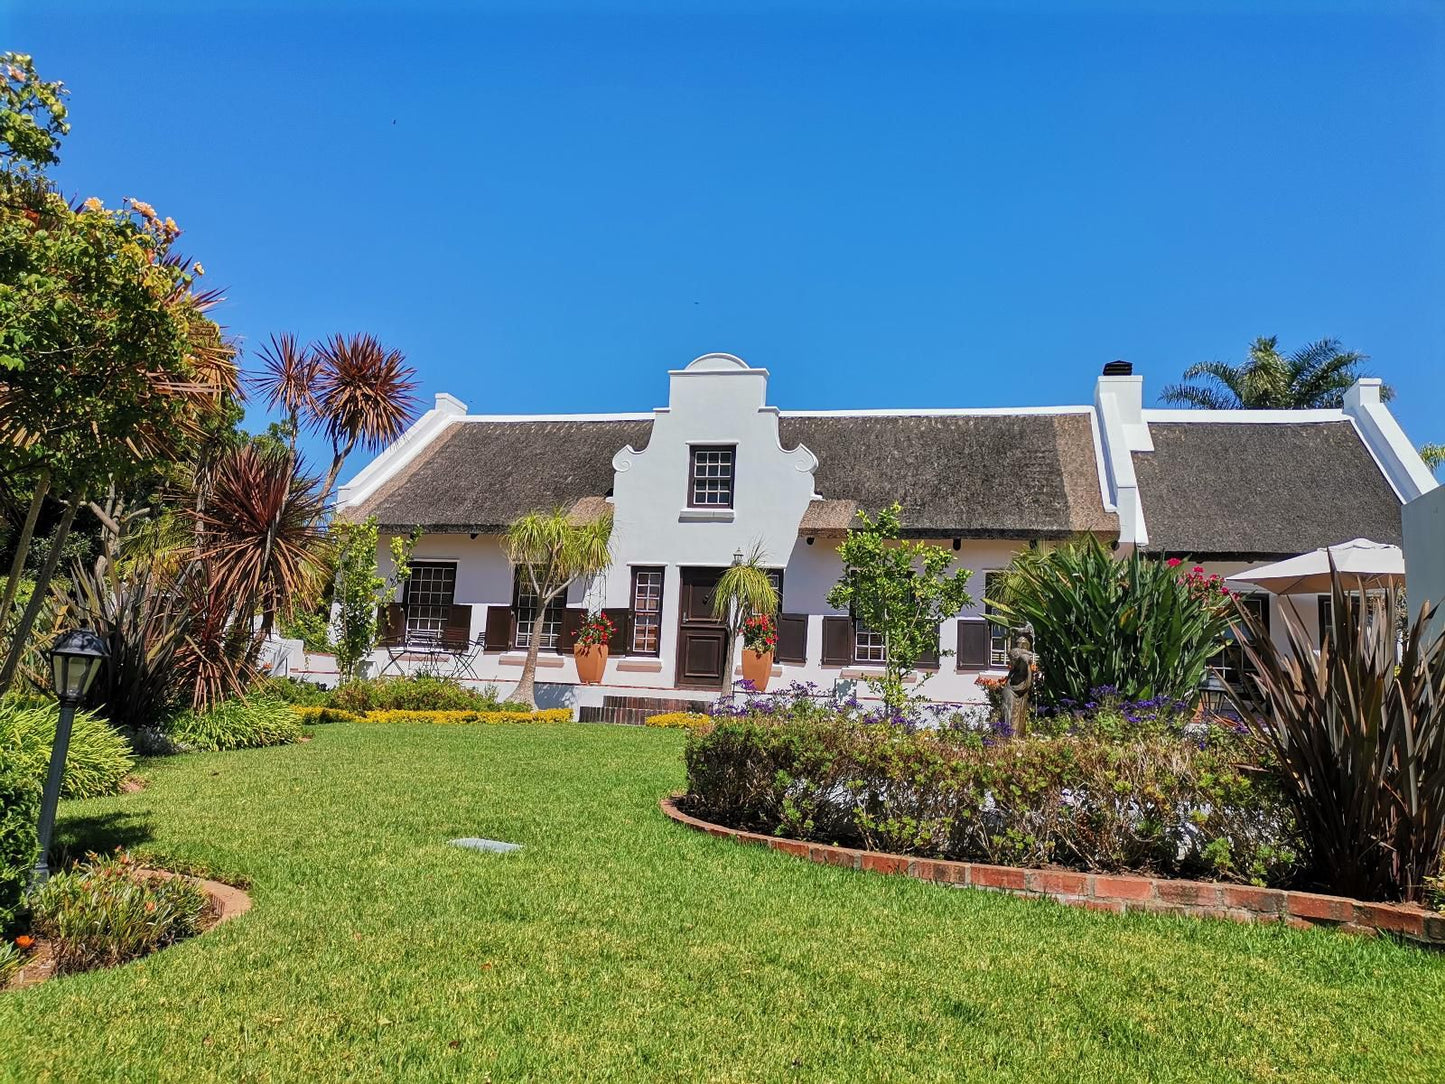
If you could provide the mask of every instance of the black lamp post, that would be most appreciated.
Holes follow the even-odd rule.
[[[39,855],[31,885],[38,886],[48,879],[48,855],[75,712],[108,654],[106,644],[94,633],[86,628],[69,632],[60,637],[51,649],[51,661],[54,685],[60,709],[42,802],[39,826]]]

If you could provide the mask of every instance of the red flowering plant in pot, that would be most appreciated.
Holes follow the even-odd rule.
[[[769,614],[752,614],[744,620],[740,629],[743,640],[742,664],[743,676],[757,691],[764,691],[770,678],[772,663],[778,640],[776,620]]]
[[[615,624],[603,611],[588,613],[578,632],[574,646],[574,655],[580,681],[584,684],[600,684],[608,655],[608,644],[615,632]]]

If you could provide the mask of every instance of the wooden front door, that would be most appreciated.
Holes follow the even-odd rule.
[[[725,625],[712,617],[712,595],[723,570],[716,568],[683,568],[681,572],[680,611],[676,686],[719,689],[723,686],[727,647],[727,635]]]

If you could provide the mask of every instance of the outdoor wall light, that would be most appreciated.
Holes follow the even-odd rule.
[[[744,561],[744,555],[740,548],[734,551],[732,559],[732,566],[741,566]]]
[[[108,655],[107,644],[88,628],[67,632],[57,640],[50,652],[54,689],[59,701],[60,711],[44,789],[38,830],[39,855],[31,885],[36,888],[48,879],[48,855],[75,712]]]
[[[961,538],[957,537],[952,539],[952,549],[958,552],[961,548]]]
[[[814,543],[814,536],[807,536],[805,540],[807,546],[812,546]]]

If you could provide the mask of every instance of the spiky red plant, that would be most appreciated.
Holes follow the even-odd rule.
[[[294,334],[271,335],[269,343],[257,352],[265,370],[253,379],[253,383],[265,398],[267,409],[281,408],[286,412],[291,428],[291,447],[294,452],[297,433],[303,420],[314,418],[316,407],[313,388],[320,365],[319,360],[313,352],[301,346]]]
[[[333,445],[333,463],[321,491],[323,500],[329,495],[346,456],[357,446],[375,452],[400,436],[416,416],[418,407],[416,371],[406,365],[402,352],[385,348],[370,334],[336,335],[315,346],[319,366],[315,382],[315,414]]]

